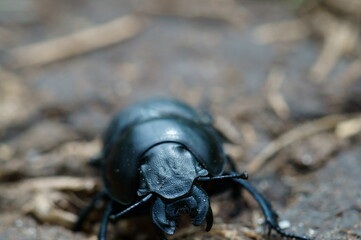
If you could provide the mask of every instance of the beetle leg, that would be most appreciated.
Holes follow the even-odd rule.
[[[91,166],[96,168],[100,168],[101,166],[101,161],[103,160],[104,156],[103,152],[101,152],[99,153],[95,156],[88,160],[88,164]]]
[[[164,202],[158,197],[157,197],[152,207],[152,215],[153,223],[162,231],[170,235],[174,234],[174,232],[176,227],[176,223],[174,219],[169,219],[166,213],[166,206]]]
[[[271,229],[273,229],[282,236],[288,238],[303,240],[309,240],[309,238],[304,236],[300,236],[293,234],[288,233],[281,229],[277,222],[278,216],[276,212],[273,209],[271,205],[255,188],[246,181],[242,179],[231,179],[235,182],[239,184],[251,194],[256,201],[257,201],[261,208],[265,217],[266,223],[270,228]],[[231,174],[235,174],[232,171]]]
[[[77,220],[72,229],[74,231],[80,231],[82,227],[82,225],[84,221],[92,209],[105,197],[106,193],[105,191],[101,191],[94,197],[90,204],[81,211],[79,215]]]
[[[198,226],[204,221],[204,219],[208,217],[210,206],[209,199],[205,191],[197,186],[195,185],[193,188],[192,194],[197,203],[197,213],[194,217],[193,221],[193,225]]]
[[[157,231],[157,233],[159,237],[160,240],[168,240],[164,233],[160,228],[156,227]]]
[[[111,199],[107,204],[106,209],[105,211],[102,219],[100,228],[98,236],[98,240],[106,240],[106,236],[107,226],[109,221],[109,217],[112,211],[113,206],[113,202]]]

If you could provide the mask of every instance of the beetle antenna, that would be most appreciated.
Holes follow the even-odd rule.
[[[120,212],[116,214],[111,215],[110,217],[112,220],[116,220],[133,209],[143,204],[149,200],[154,195],[150,193],[151,194],[149,194],[145,197],[139,201],[132,205]]]
[[[244,179],[248,179],[248,173],[246,172],[242,172],[244,173],[238,174],[225,175],[219,176],[203,177],[201,177],[197,178],[197,181],[212,181],[217,180],[234,179],[240,179],[238,178]]]

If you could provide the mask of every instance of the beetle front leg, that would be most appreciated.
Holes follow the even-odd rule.
[[[102,191],[95,196],[90,204],[82,210],[78,216],[77,222],[74,225],[72,229],[74,231],[80,231],[82,227],[84,221],[90,212],[105,196],[106,195],[105,191]]]
[[[100,228],[98,236],[98,240],[106,240],[106,235],[107,227],[109,220],[109,216],[111,215],[113,207],[113,201],[111,200],[110,199],[106,206],[106,210],[105,211],[102,219]]]
[[[310,240],[308,237],[302,236],[297,235],[288,233],[281,229],[277,222],[278,216],[276,212],[273,209],[271,205],[255,188],[246,181],[242,179],[231,179],[235,182],[239,184],[251,194],[256,201],[257,201],[261,208],[265,217],[266,223],[268,225],[269,229],[269,234],[272,229],[273,229],[282,236],[287,238],[303,240]],[[229,173],[234,175],[234,172]]]

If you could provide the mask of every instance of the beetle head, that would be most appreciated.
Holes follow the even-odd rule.
[[[208,171],[200,166],[200,165],[194,156],[183,145],[176,143],[163,143],[153,147],[144,154],[142,163],[140,167],[140,186],[137,195],[142,196],[150,192],[155,193],[165,199],[176,199],[189,193],[193,185],[194,181],[197,177],[208,175]]]
[[[176,143],[169,142],[156,145],[145,153],[140,168],[140,186],[137,195],[142,196],[151,193],[155,193],[156,197],[153,206],[152,214],[153,222],[164,232],[168,234],[173,234],[175,229],[176,222],[183,211],[188,213],[193,220],[194,225],[199,226],[205,219],[208,214],[207,225],[210,226],[212,221],[212,216],[208,196],[204,190],[193,183],[199,177],[208,175],[208,171],[201,166],[191,152],[186,149],[183,145]]]

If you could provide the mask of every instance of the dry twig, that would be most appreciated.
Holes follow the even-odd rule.
[[[328,13],[321,11],[312,18],[313,24],[317,31],[320,32],[324,39],[324,43],[320,54],[316,62],[310,71],[310,76],[312,80],[317,81],[321,81],[325,79],[332,70],[338,61],[342,56],[346,54],[355,52],[359,43],[359,29],[350,23],[345,21],[336,19],[335,17]]]
[[[290,42],[295,41],[306,38],[310,33],[308,28],[304,21],[300,19],[297,20],[265,24],[259,27],[255,30],[255,34],[258,41],[264,44],[274,43],[281,42]]]
[[[76,191],[91,191],[95,189],[97,185],[96,178],[73,177],[65,176],[63,177],[44,177],[25,180],[20,184],[19,188],[23,187],[29,190],[43,191],[51,189],[52,190],[63,191],[67,190]]]
[[[147,23],[146,19],[132,15],[128,15],[104,24],[77,32],[67,36],[47,41],[13,49],[8,52],[12,67],[17,68],[43,65],[89,52],[104,47],[115,44],[128,39],[134,36],[142,30],[143,30]]]
[[[356,135],[361,132],[361,115],[360,115],[350,119],[348,119],[337,124],[335,131],[336,134],[339,138],[344,139],[349,138]]]
[[[70,228],[75,222],[77,218],[76,215],[63,209],[64,207],[69,205],[69,196],[61,191],[93,191],[97,186],[97,181],[93,178],[62,177],[43,177],[39,178],[25,180],[19,184],[18,189],[21,191],[27,191],[32,192],[34,196],[31,201],[22,208],[23,212],[28,214],[32,214],[39,220],[43,222],[57,224]]]
[[[355,17],[360,17],[361,15],[361,1],[359,0],[346,0],[348,1],[342,0],[326,0],[328,1],[324,1],[324,3],[331,7],[343,12],[346,14],[355,15]]]
[[[233,143],[236,144],[241,144],[240,138],[241,139],[242,139],[242,135],[241,134],[231,121],[227,119],[219,114],[214,117],[214,126],[221,131],[224,136]]]
[[[282,119],[286,119],[289,117],[290,111],[288,106],[283,96],[280,91],[280,89],[285,78],[285,76],[284,71],[283,71],[278,67],[274,67],[270,71],[266,85],[267,91],[267,99],[269,103],[269,104],[277,115]]]
[[[24,83],[24,79],[16,73],[7,70],[0,66],[0,136],[2,133],[2,131],[12,126],[23,123],[29,116],[35,108],[36,103],[38,99],[37,97],[30,94],[27,87]],[[29,101],[30,97],[33,100]]]
[[[39,220],[43,222],[55,224],[65,226],[63,227],[71,228],[74,224],[77,218],[75,214],[71,213],[56,207],[56,202],[66,200],[66,195],[59,192],[52,192],[47,191],[43,192],[38,192],[35,196],[31,202],[24,206],[23,212],[27,214],[32,214]]]
[[[246,168],[249,174],[253,174],[265,165],[267,161],[279,151],[283,148],[291,144],[296,141],[309,137],[319,132],[328,130],[334,128],[341,122],[349,118],[349,115],[332,115],[314,121],[299,125],[287,132],[282,135],[270,143],[250,162]]]
[[[239,29],[243,29],[246,25],[248,18],[248,14],[247,10],[242,7],[237,1],[233,0],[196,0],[192,1],[192,5],[188,0],[146,0],[136,8],[141,12],[149,14],[160,15],[169,15],[182,17],[187,18],[205,18],[221,20],[229,23],[235,27]]]

